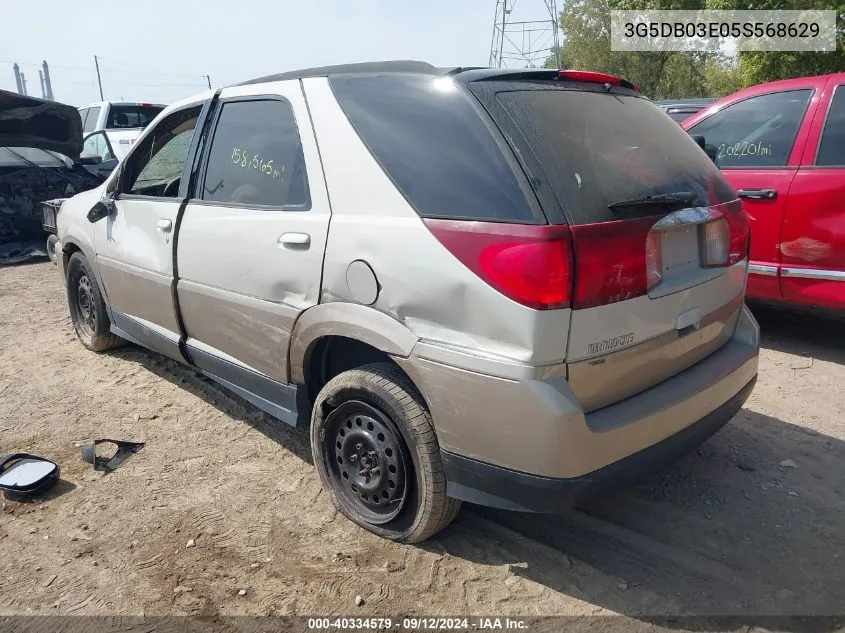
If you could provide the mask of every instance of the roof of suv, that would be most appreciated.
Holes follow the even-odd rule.
[[[235,85],[247,85],[286,80],[314,77],[321,77],[338,74],[386,73],[423,74],[433,75],[446,74],[449,69],[440,69],[426,62],[407,60],[396,60],[392,61],[369,62],[317,67],[297,70],[266,76],[245,81]]]
[[[472,71],[469,76],[474,80],[506,75],[514,77],[521,76],[530,76],[542,73],[562,72],[558,69],[539,68],[535,69],[497,69],[480,66],[471,66],[437,67],[425,62],[410,60],[394,60],[390,61],[367,62],[309,68],[285,72],[244,81],[234,85],[241,86],[287,80],[338,75],[361,74],[380,74],[387,73],[428,75],[432,76],[455,75]],[[581,71],[568,71],[578,74],[586,75],[591,73],[585,73]]]

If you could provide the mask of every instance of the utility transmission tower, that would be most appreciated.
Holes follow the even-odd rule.
[[[489,63],[490,67],[499,68],[530,68],[543,67],[549,57],[554,58],[556,67],[560,67],[560,48],[557,4],[556,0],[497,0]]]

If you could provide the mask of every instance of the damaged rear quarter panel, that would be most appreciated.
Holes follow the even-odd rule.
[[[422,340],[447,347],[464,349],[475,355],[504,358],[537,365],[561,362],[565,358],[570,309],[538,311],[523,306],[505,297],[484,282],[455,258],[427,229],[423,222],[390,180],[361,141],[335,100],[326,78],[303,79],[317,136],[327,183],[331,192],[332,216],[324,265],[321,302],[354,301],[346,280],[347,269],[354,260],[366,261],[375,273],[380,289],[374,308],[398,320]]]

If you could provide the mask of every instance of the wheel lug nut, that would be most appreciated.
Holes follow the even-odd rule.
[[[358,456],[354,454],[349,456],[349,460],[353,463],[357,462]]]
[[[356,450],[361,450],[363,446],[362,443],[357,443],[356,446]]]

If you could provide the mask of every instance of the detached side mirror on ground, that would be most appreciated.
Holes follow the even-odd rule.
[[[87,218],[89,222],[94,223],[109,216],[111,214],[112,208],[111,204],[107,201],[101,200],[94,205],[87,214]]]

